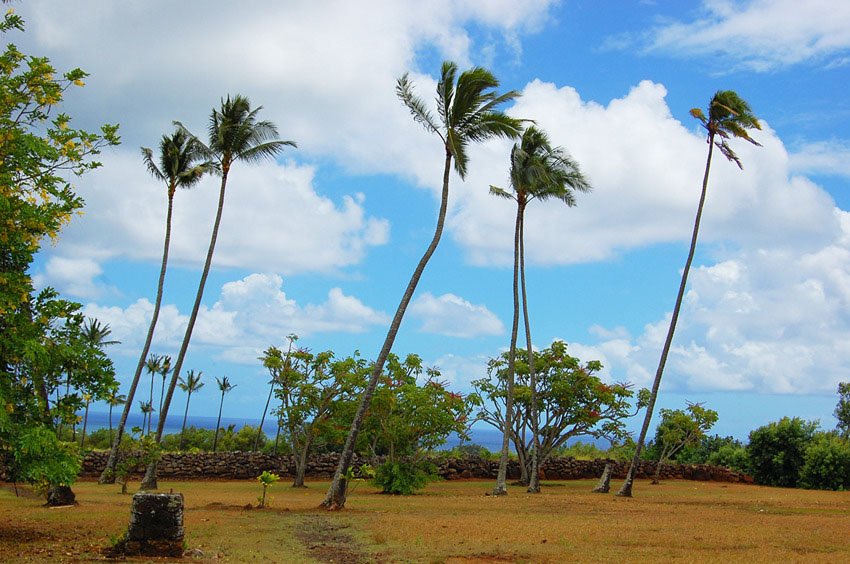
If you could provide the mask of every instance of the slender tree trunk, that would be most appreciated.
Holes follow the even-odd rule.
[[[308,453],[311,445],[311,440],[307,439],[303,447],[295,458],[296,468],[296,472],[294,481],[292,487],[298,487],[300,488],[305,487],[304,482],[306,471]]]
[[[185,447],[185,431],[187,420],[189,406],[192,390],[191,392],[191,388],[187,393],[187,400],[184,412],[184,416],[181,429],[180,444],[180,450],[183,450]]]
[[[374,366],[367,386],[363,393],[349,433],[340,456],[339,463],[322,506],[330,510],[339,510],[344,508],[347,491],[347,482],[345,478],[353,457],[355,444],[373,396],[386,359],[391,350],[401,324],[403,317],[426,266],[438,245],[442,234],[447,210],[452,155],[448,148],[446,150],[441,201],[436,228],[431,242],[415,269],[394,316],[382,347]]]
[[[109,413],[109,428],[110,444],[114,436],[113,435],[112,415],[113,413],[113,406],[110,402]]]
[[[522,205],[518,202],[515,224],[513,281],[513,305],[512,328],[508,361],[508,373],[505,406],[505,414],[501,452],[496,485],[491,493],[496,496],[508,495],[506,483],[510,441],[513,430],[513,407],[515,374],[516,348],[518,335],[519,313],[519,257],[522,217]]]
[[[148,353],[149,353],[160,310],[163,293],[164,281],[166,273],[170,242],[173,205],[173,190],[169,188],[164,248],[153,313],[141,354],[128,392],[126,401],[109,454],[106,466],[99,479],[99,484],[115,483],[115,468],[117,461],[118,448],[122,439],[128,416],[131,410],[134,397]]]
[[[707,187],[714,144],[714,133],[709,133],[708,140],[709,148],[700,198],[694,224],[688,256],[684,268],[676,300],[664,345],[661,354],[644,420],[636,446],[635,453],[623,484],[617,495],[621,497],[632,497],[632,489],[635,473],[640,461],[640,457],[646,438],[656,402],[663,372],[672,342],[686,287],[689,272],[695,253],[701,219],[707,192]]]
[[[89,408],[90,402],[87,400],[86,404],[84,416],[84,422],[81,437],[80,449],[83,450],[86,436],[87,425],[87,421],[89,413]]]
[[[271,384],[270,389],[264,409],[262,415],[261,420],[255,440],[253,450],[257,452],[260,438],[262,434],[264,421],[272,396],[274,388],[274,378]]]
[[[223,390],[220,403],[220,407],[217,420],[215,436],[214,435],[213,453],[215,453],[217,449],[217,445],[219,433],[220,423],[222,412],[223,406],[224,392]]]
[[[161,442],[163,431],[173,395],[191,338],[201,303],[207,278],[210,270],[213,257],[224,206],[226,185],[229,169],[229,164],[223,164],[218,206],[209,246],[196,297],[176,363],[174,367],[160,414],[156,434],[156,441]],[[156,478],[157,461],[153,460],[147,467],[143,484],[147,485],[146,489],[156,489]]]
[[[527,360],[529,371],[531,394],[530,417],[531,421],[532,443],[528,488],[529,493],[540,493],[539,472],[539,449],[540,451],[538,412],[537,405],[537,383],[533,352],[532,340],[529,321],[528,303],[524,265],[524,212],[520,227],[519,252],[521,287],[521,295],[527,347]]]
[[[163,375],[162,383],[161,388],[161,392],[159,406],[159,412],[162,413],[163,399],[165,388],[166,375]]]

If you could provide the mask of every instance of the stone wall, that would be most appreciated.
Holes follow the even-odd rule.
[[[224,452],[220,453],[166,453],[162,455],[158,467],[158,477],[162,479],[174,478],[185,479],[253,479],[266,470],[288,477],[294,476],[295,468],[293,457],[286,455],[274,455],[252,452]],[[594,479],[600,476],[606,463],[613,462],[613,478],[624,478],[629,463],[601,459],[593,460],[579,460],[568,457],[550,459],[542,466],[541,477],[552,480]],[[498,461],[473,457],[461,458],[436,458],[431,461],[438,467],[438,474],[445,479],[495,479],[498,467]],[[752,482],[750,477],[726,468],[706,465],[682,465],[672,464],[662,467],[661,479],[681,479],[730,482]],[[331,478],[336,468],[338,459],[337,453],[311,456],[306,474],[310,478]],[[98,477],[105,465],[107,452],[90,452],[83,461],[82,477]],[[636,473],[638,478],[651,477],[655,471],[655,462],[644,461]],[[508,479],[519,479],[519,468],[516,461],[512,461],[508,468]],[[355,468],[368,460],[355,456],[353,463]],[[143,468],[137,468],[138,472],[143,472]]]

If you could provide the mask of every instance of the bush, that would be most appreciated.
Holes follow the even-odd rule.
[[[488,460],[494,460],[499,458],[499,453],[495,453],[483,446],[473,443],[464,444],[458,445],[449,450],[445,450],[437,451],[437,454],[444,458],[461,458],[476,457]]]
[[[398,495],[410,495],[423,488],[431,481],[437,479],[434,466],[426,463],[400,462],[387,461],[376,468],[372,483],[376,486],[381,488],[383,493]]]
[[[804,464],[800,472],[799,484],[802,488],[812,489],[842,490],[850,488],[850,443],[835,433],[818,433],[813,440],[806,451]]]
[[[705,436],[697,443],[684,448],[674,457],[679,463],[688,464],[707,464],[728,465],[710,461],[713,456],[716,461],[719,458],[724,459],[737,449],[744,449],[743,443],[731,436],[722,437],[716,434],[712,436]],[[724,455],[717,454],[723,449]]]
[[[754,481],[759,484],[786,487],[797,487],[801,470],[804,465],[806,451],[814,436],[818,427],[818,422],[807,422],[799,418],[785,417],[778,422],[774,422],[750,432],[747,454]]]
[[[721,466],[745,473],[750,473],[749,460],[747,454],[747,449],[739,443],[737,444],[728,443],[721,446],[707,457],[705,463],[717,466]]]
[[[600,449],[595,443],[586,443],[581,441],[577,441],[569,445],[565,445],[559,448],[553,450],[553,456],[568,457],[572,457],[578,460],[590,460],[610,457],[611,449],[606,450]]]

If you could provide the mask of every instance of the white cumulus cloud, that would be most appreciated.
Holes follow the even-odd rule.
[[[454,337],[469,338],[486,335],[502,335],[505,329],[503,324],[499,318],[485,306],[473,304],[466,300],[451,293],[436,296],[426,292],[414,300],[410,307],[410,313],[421,321],[421,331]]]

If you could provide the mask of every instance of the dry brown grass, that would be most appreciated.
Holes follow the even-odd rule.
[[[532,496],[517,486],[504,498],[489,497],[491,482],[443,482],[429,485],[423,494],[407,497],[388,497],[362,485],[350,496],[346,512],[328,513],[317,510],[328,483],[312,482],[307,489],[292,489],[281,483],[271,490],[271,510],[244,509],[261,493],[258,484],[247,482],[162,482],[161,489],[183,492],[186,501],[185,522],[188,548],[200,549],[205,556],[191,561],[278,562],[330,561],[343,547],[342,561],[370,560],[380,562],[586,562],[590,561],[719,562],[850,562],[850,493],[778,489],[743,485],[673,481],[655,487],[639,481],[632,499],[590,493],[593,481],[546,482],[542,494]],[[79,562],[100,559],[99,549],[126,530],[131,496],[117,493],[118,487],[85,482],[74,486],[80,506],[61,509],[45,509],[40,498],[15,497],[7,488],[0,491],[0,561]],[[298,533],[307,529],[326,532],[308,535]]]

